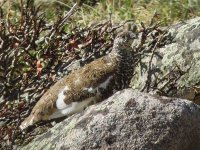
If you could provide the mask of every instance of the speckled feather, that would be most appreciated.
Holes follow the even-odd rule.
[[[102,100],[111,95],[114,91],[122,89],[128,87],[133,71],[133,62],[134,60],[132,56],[132,52],[130,50],[130,43],[126,40],[134,39],[130,37],[129,33],[124,33],[119,35],[118,35],[114,42],[113,49],[109,54],[90,63],[66,76],[53,85],[41,98],[37,103],[33,109],[31,113],[21,124],[20,128],[23,129],[37,122],[42,120],[46,120],[59,117],[60,114],[50,117],[54,114],[56,114],[59,109],[63,110],[68,107],[72,104],[81,102],[85,100],[89,101],[85,104],[87,106],[98,101]],[[56,103],[62,98],[64,103]],[[73,111],[66,114],[70,115],[74,113]],[[92,100],[88,100],[90,97],[94,97]],[[59,94],[61,94],[61,98],[59,100]],[[84,108],[80,108],[81,111]],[[68,110],[71,111],[71,108]]]

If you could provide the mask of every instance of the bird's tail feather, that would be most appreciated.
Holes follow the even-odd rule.
[[[20,128],[22,130],[26,129],[28,126],[32,125],[40,120],[39,119],[39,118],[32,114],[28,117],[21,123]]]

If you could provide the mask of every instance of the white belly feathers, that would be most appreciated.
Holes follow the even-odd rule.
[[[49,119],[59,118],[59,117],[71,115],[75,113],[79,112],[83,110],[89,105],[96,100],[96,96],[85,99],[78,102],[72,102],[72,103],[67,105],[64,101],[65,97],[65,93],[66,95],[68,90],[69,91],[70,90],[68,86],[64,86],[66,87],[58,94],[58,97],[56,101],[56,106],[58,110],[49,117]],[[98,93],[98,89],[101,88],[106,89],[110,82],[113,77],[114,76],[111,76],[107,78],[103,83],[99,84],[99,86],[94,88],[92,87],[82,89],[85,90],[89,93]],[[75,81],[75,85],[76,83],[78,81]]]

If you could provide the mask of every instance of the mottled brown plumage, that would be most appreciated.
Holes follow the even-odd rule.
[[[124,32],[116,37],[113,47],[112,51],[107,55],[92,62],[66,76],[60,80],[47,91],[41,98],[38,102],[33,109],[31,113],[21,124],[20,128],[23,129],[37,122],[42,120],[46,120],[56,118],[63,116],[68,116],[76,112],[79,112],[92,103],[102,100],[111,95],[114,91],[122,89],[128,87],[132,76],[133,70],[133,61],[134,61],[130,45],[133,40],[136,36],[131,32]]]

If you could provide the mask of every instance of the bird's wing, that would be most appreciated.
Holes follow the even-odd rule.
[[[26,128],[26,127],[35,123],[41,120],[46,120],[53,114],[54,114],[60,110],[61,111],[67,108],[73,104],[75,104],[79,103],[82,105],[82,100],[87,100],[91,97],[92,97],[97,93],[95,93],[99,87],[102,88],[106,87],[116,70],[117,64],[118,66],[117,61],[113,60],[114,61],[110,61],[106,56],[91,62],[92,63],[86,65],[80,69],[75,71],[61,79],[48,90],[35,105],[30,115],[22,123],[20,127],[22,129]],[[52,118],[56,118],[58,117],[54,117]],[[84,105],[86,105],[85,102]],[[60,115],[57,116],[60,117]],[[79,107],[81,106],[76,106]]]
[[[82,101],[82,100],[87,98],[94,94],[95,94],[96,89],[101,88],[106,88],[106,87],[109,83],[109,82],[112,78],[113,75],[116,70],[116,63],[112,63],[107,61],[108,60],[101,58],[103,59],[99,59],[99,60],[89,64],[84,67],[77,72],[72,73],[69,77],[70,79],[70,81],[66,82],[70,84],[68,85],[66,85],[64,91],[65,99],[65,103],[68,104],[72,102],[78,101]]]
[[[61,79],[48,90],[41,98],[38,102],[38,104],[56,103],[57,100],[63,96],[65,104],[69,104],[72,102],[77,102],[89,97],[90,97],[94,89],[105,82],[108,78],[109,79],[116,70],[116,64],[118,63],[108,61],[105,56],[95,61],[90,63],[91,64],[86,65],[80,69],[75,71]]]

